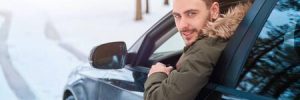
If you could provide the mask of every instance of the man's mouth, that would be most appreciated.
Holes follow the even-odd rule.
[[[186,39],[187,40],[191,39],[192,37],[192,31],[186,31],[188,32],[184,32],[182,33]]]

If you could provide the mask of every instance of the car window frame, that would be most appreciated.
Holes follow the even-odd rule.
[[[278,1],[279,0],[255,0],[252,6],[249,10],[243,21],[241,22],[239,26],[235,32],[235,34],[229,42],[226,48],[225,49],[228,49],[228,52],[224,57],[224,52],[221,56],[217,65],[218,66],[224,68],[224,69],[216,71],[213,72],[218,73],[221,71],[226,71],[225,75],[221,75],[224,76],[216,80],[222,81],[220,82],[222,83],[217,82],[213,82],[208,84],[206,88],[210,89],[211,90],[219,92],[222,94],[230,95],[236,97],[244,98],[249,99],[273,99],[268,97],[255,94],[241,91],[235,89],[236,86],[241,72],[253,46],[258,36],[269,16]],[[223,66],[230,66],[233,68],[229,69],[225,69],[228,68]],[[233,48],[237,48],[235,49],[231,49]]]
[[[138,52],[133,55],[130,60],[131,67],[132,66],[141,66],[148,67],[146,66],[148,59],[157,47],[155,46],[155,42],[161,38],[164,35],[170,32],[175,26],[175,24],[174,19],[172,15],[172,11],[170,11],[161,19],[148,30],[145,34],[146,34],[141,43],[140,47],[138,48]],[[167,37],[166,41],[168,39]]]

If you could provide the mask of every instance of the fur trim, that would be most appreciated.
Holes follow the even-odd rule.
[[[251,7],[252,3],[250,2],[246,2],[248,3],[241,3],[232,8],[229,9],[228,12],[217,19],[213,22],[209,22],[207,26],[207,27],[202,30],[203,31],[203,35],[206,36],[216,38],[228,39],[232,36],[234,32],[245,15],[250,7]]]

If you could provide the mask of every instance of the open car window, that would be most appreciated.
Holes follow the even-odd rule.
[[[167,52],[182,50],[185,45],[183,40],[182,37],[181,37],[179,32],[176,33],[171,37],[164,43],[154,51],[154,54],[158,53]]]
[[[157,45],[157,49],[154,52],[149,58],[149,65],[155,64],[156,62],[160,62],[166,64],[166,65],[175,66],[178,60],[182,53],[182,51],[185,45],[183,40],[179,32],[175,32],[168,35],[167,35],[160,40],[164,40],[165,41],[161,44]],[[159,40],[158,42],[155,43],[159,43]],[[164,38],[166,39],[163,39]]]
[[[164,56],[167,56],[174,53],[175,52],[181,51],[184,47],[185,45],[183,39],[181,37],[179,32],[174,33],[176,34],[173,33],[171,37],[170,37],[162,44],[158,47],[150,57],[149,59],[151,60],[155,60],[160,58]]]

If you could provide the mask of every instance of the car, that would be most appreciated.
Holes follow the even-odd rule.
[[[245,99],[268,100],[277,99],[284,100],[289,99],[300,100],[300,5],[300,1],[294,0],[254,0],[252,6],[244,18],[241,22],[221,55],[208,83],[200,92],[196,99],[199,100],[208,99],[212,97],[220,99]],[[151,65],[157,62],[175,66],[176,63],[181,55],[184,44],[175,26],[174,19],[170,12],[160,20],[146,32],[127,50],[126,43],[119,41],[103,44],[95,47],[92,51],[89,60],[91,64],[82,65],[76,68],[70,75],[63,94],[63,100],[143,100],[144,83]],[[225,9],[237,3],[231,2],[230,6],[222,3]],[[223,0],[227,2],[231,0]]]

